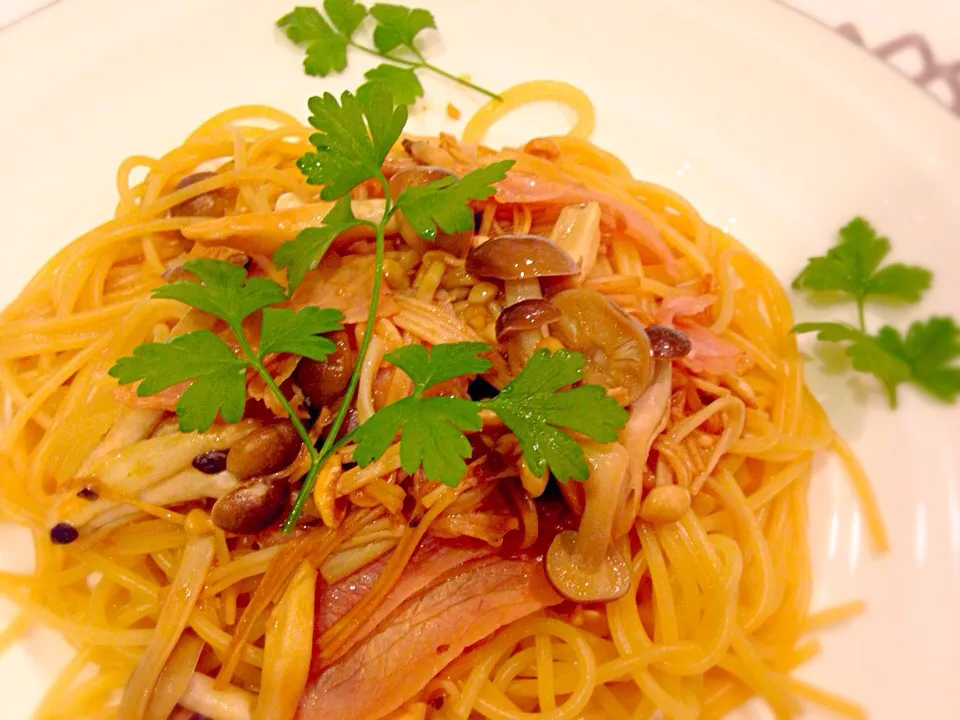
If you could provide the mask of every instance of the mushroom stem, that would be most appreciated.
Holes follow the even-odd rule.
[[[672,384],[672,361],[656,360],[652,382],[640,397],[635,400],[630,407],[630,415],[624,433],[624,441],[629,451],[631,475],[636,478],[642,478],[644,468],[654,440],[665,428]]]
[[[630,458],[626,449],[618,443],[603,445],[584,443],[584,452],[591,469],[589,479],[584,483],[585,499],[585,508],[578,531],[574,552],[574,559],[590,571],[599,568],[608,555],[617,508],[622,500]]]
[[[534,353],[537,345],[543,337],[542,329],[535,329],[518,333],[508,341],[508,356],[511,369],[514,373],[518,373]],[[533,277],[519,280],[504,280],[505,305],[509,306],[524,300],[543,298],[539,279]]]

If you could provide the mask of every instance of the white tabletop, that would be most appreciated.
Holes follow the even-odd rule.
[[[960,117],[960,0],[770,0],[782,2],[816,19],[828,29],[864,47],[934,95]],[[0,33],[19,22],[29,22],[30,17],[63,2],[88,2],[92,4],[98,0],[0,0]]]

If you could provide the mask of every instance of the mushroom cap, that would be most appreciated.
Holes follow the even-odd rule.
[[[396,199],[401,192],[411,187],[421,187],[446,178],[457,178],[456,172],[444,167],[435,165],[417,166],[402,168],[388,180],[392,198]],[[473,230],[448,234],[438,228],[434,236],[426,239],[433,241],[440,249],[462,258],[472,246]],[[417,232],[399,211],[400,234],[406,238],[408,234]]]
[[[211,511],[211,520],[215,526],[227,532],[244,535],[255,534],[267,529],[282,516],[288,506],[290,493],[288,482],[284,479],[256,478],[240,485],[229,491],[217,500]]]
[[[668,326],[654,325],[646,328],[646,333],[650,342],[652,356],[667,359],[675,359],[685,357],[691,352],[692,346],[689,337],[680,330]]]
[[[644,390],[651,380],[651,363],[650,342],[642,325],[606,296],[592,289],[579,288],[561,291],[552,297],[551,301],[561,312],[561,318],[556,322],[551,331],[567,348],[581,352],[585,355],[584,379],[585,383],[603,385],[622,406],[630,405]]]
[[[503,342],[516,334],[524,331],[537,329],[560,318],[560,311],[549,301],[539,298],[529,298],[515,303],[503,309],[496,321],[495,330],[498,342]]]
[[[491,239],[479,246],[472,249],[467,255],[465,268],[468,273],[476,277],[506,280],[520,280],[547,277],[573,276],[579,273],[579,267],[576,262],[568,253],[545,237],[538,235],[502,235]]]
[[[630,565],[613,545],[609,545],[605,557],[597,566],[592,568],[580,559],[576,553],[577,541],[577,531],[567,530],[557,534],[549,547],[545,561],[545,567],[548,578],[560,595],[569,600],[580,603],[591,602],[610,602],[623,596],[629,591],[631,583]]]

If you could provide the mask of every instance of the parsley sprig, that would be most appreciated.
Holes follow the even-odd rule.
[[[898,386],[909,383],[944,401],[953,402],[960,393],[960,367],[955,364],[960,356],[960,328],[952,318],[940,315],[912,323],[905,334],[885,324],[874,336],[867,331],[865,320],[865,304],[873,298],[911,303],[918,302],[932,284],[932,273],[925,268],[899,263],[881,265],[891,250],[890,240],[878,235],[865,219],[857,217],[840,230],[838,243],[823,256],[810,258],[807,265],[794,281],[793,287],[856,302],[858,326],[837,322],[802,322],[793,328],[794,333],[816,332],[818,340],[846,344],[846,352],[855,370],[875,376],[884,386],[891,407],[896,407]]]
[[[294,353],[322,362],[335,348],[334,343],[321,335],[342,328],[342,314],[335,309],[310,307],[298,311],[270,306],[286,300],[286,291],[274,281],[258,277],[248,278],[244,268],[226,261],[198,258],[185,262],[182,269],[196,276],[200,282],[182,281],[159,287],[153,291],[153,297],[173,299],[213,315],[226,323],[238,347],[238,353],[220,337],[209,330],[199,330],[174,337],[168,341],[144,343],[135,348],[132,356],[120,358],[108,373],[124,384],[140,381],[136,391],[138,396],[149,396],[178,384],[189,381],[176,406],[180,430],[184,432],[207,430],[220,414],[225,422],[238,422],[243,415],[247,396],[246,379],[248,368],[252,368],[276,397],[315,460],[317,455],[305,427],[266,367],[265,359],[273,353]],[[260,342],[255,351],[242,328],[248,317],[261,310]]]
[[[357,90],[358,97],[363,97],[378,83],[389,89],[398,104],[409,105],[425,93],[416,73],[420,69],[433,72],[495,99],[500,99],[496,93],[449,72],[429,62],[417,45],[417,37],[424,30],[437,27],[433,14],[424,9],[414,9],[392,4],[379,3],[369,8],[354,0],[324,0],[323,6],[326,16],[314,7],[298,7],[278,20],[277,24],[295,44],[305,47],[304,68],[308,75],[323,76],[346,69],[348,48],[354,48],[387,61],[364,74],[368,81]],[[356,39],[357,32],[368,15],[376,22],[372,36],[372,46]]]
[[[226,322],[236,348],[209,330],[199,330],[164,342],[139,345],[131,356],[119,359],[110,372],[122,383],[138,382],[137,394],[150,395],[183,382],[188,384],[176,407],[182,431],[206,430],[218,417],[234,423],[244,415],[247,369],[258,373],[290,418],[308,449],[311,463],[283,528],[293,528],[327,459],[346,442],[356,442],[354,458],[361,466],[374,461],[399,437],[402,469],[411,474],[421,467],[427,478],[455,486],[465,474],[472,448],[464,432],[482,429],[480,410],[493,410],[516,436],[529,467],[539,475],[550,469],[559,480],[586,480],[589,471],[580,446],[567,431],[577,432],[600,442],[614,441],[628,414],[599,386],[581,385],[584,359],[580,353],[539,351],[497,397],[480,402],[437,394],[437,386],[453,378],[483,374],[491,363],[481,355],[491,349],[483,343],[438,344],[429,351],[421,345],[404,346],[384,356],[413,380],[413,394],[379,410],[358,428],[337,440],[355,395],[373,332],[363,332],[351,378],[319,450],[266,366],[266,357],[283,352],[323,361],[335,346],[324,334],[341,328],[342,316],[337,310],[309,307],[294,311],[285,304],[343,231],[363,224],[375,233],[375,263],[372,298],[364,328],[374,328],[382,285],[386,226],[399,211],[424,238],[470,230],[474,221],[470,201],[489,198],[514,161],[498,161],[456,178],[445,178],[422,187],[410,187],[394,198],[381,166],[406,124],[407,107],[395,103],[388,88],[376,84],[363,94],[343,93],[339,99],[330,94],[310,99],[313,150],[297,162],[308,183],[322,185],[321,197],[335,203],[319,227],[306,229],[276,250],[272,261],[287,272],[287,288],[265,278],[247,276],[247,271],[224,260],[191,259],[182,267],[197,278],[157,288],[154,297],[176,299]],[[380,221],[356,218],[351,209],[349,192],[371,178],[381,186],[385,205]],[[254,350],[246,332],[260,314],[259,347]]]

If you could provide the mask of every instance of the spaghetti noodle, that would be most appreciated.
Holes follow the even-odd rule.
[[[658,185],[634,179],[622,161],[589,143],[594,110],[584,93],[565,84],[538,82],[513,87],[467,122],[463,138],[405,138],[386,159],[385,174],[428,165],[464,173],[482,160],[513,158],[514,170],[478,211],[471,245],[511,232],[569,239],[580,263],[579,290],[602,296],[643,326],[668,326],[688,337],[693,350],[666,374],[666,413],[644,447],[628,426],[620,441],[632,458],[606,534],[628,568],[629,591],[608,602],[562,600],[540,582],[539,557],[554,535],[592,512],[591,485],[558,488],[529,472],[511,435],[491,417],[475,437],[469,475],[453,490],[402,472],[397,445],[365,469],[353,466],[348,444],[323,468],[304,522],[295,535],[227,533],[211,524],[210,505],[239,484],[237,474],[215,464],[263,428],[274,409],[251,382],[248,420],[185,436],[176,429],[169,397],[138,399],[118,388],[106,371],[138,344],[211,325],[202,313],[148,295],[189,257],[231,258],[266,276],[280,276],[269,258],[279,243],[320,220],[328,209],[294,164],[309,149],[310,130],[282,111],[260,106],[235,107],[206,121],[179,147],[158,159],[134,155],[119,167],[116,216],[59,251],[3,313],[0,325],[0,381],[5,407],[0,446],[0,513],[35,536],[36,570],[31,576],[0,572],[0,593],[19,606],[18,618],[0,634],[0,651],[36,623],[55,627],[78,651],[37,711],[42,720],[188,717],[193,712],[227,720],[331,717],[408,720],[635,718],[717,718],[757,695],[783,718],[809,702],[853,719],[866,716],[861,707],[792,678],[790,673],[820,650],[808,633],[861,612],[861,603],[810,614],[810,562],[806,534],[807,494],[814,455],[833,449],[850,470],[876,549],[887,549],[883,526],[863,470],[804,386],[787,294],[762,262],[735,239],[705,222],[685,199]],[[496,320],[513,299],[501,284],[469,275],[462,256],[391,227],[385,269],[385,301],[374,328],[362,326],[371,245],[361,236],[344,243],[316,270],[310,302],[339,301],[348,325],[337,345],[349,356],[360,333],[375,333],[363,366],[356,409],[358,421],[409,393],[409,379],[383,361],[384,353],[403,344],[483,340],[494,348],[489,382],[498,386],[516,370],[509,351],[496,337]],[[569,135],[531,140],[523,149],[489,150],[480,144],[493,122],[526,103],[546,100],[569,104],[578,119]],[[417,648],[383,644],[422,621],[417,608],[435,602],[445,639],[429,649],[435,671],[416,681]],[[482,634],[454,609],[476,600],[501,614]],[[299,403],[308,390],[294,362],[272,368]],[[353,191],[354,213],[376,212],[379,188],[364,183]],[[294,487],[305,469],[301,456],[269,472]],[[532,343],[552,351],[572,341],[546,324]],[[51,545],[50,529],[65,521],[80,534],[74,543]],[[337,673],[349,670],[345,704],[334,706]],[[315,409],[319,434],[337,401],[330,396]],[[382,669],[398,665],[404,678],[378,676],[362,655]]]

